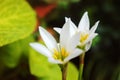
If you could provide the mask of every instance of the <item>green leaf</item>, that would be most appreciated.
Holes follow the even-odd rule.
[[[71,2],[76,3],[82,0],[71,0]]]
[[[58,65],[49,63],[46,57],[38,53],[33,50],[29,51],[31,52],[29,58],[30,70],[32,74],[40,78],[39,80],[61,80],[61,71]],[[78,71],[74,64],[70,63],[68,64],[67,75],[67,80],[77,80],[78,78]]]
[[[97,36],[93,39],[92,45],[93,47],[100,42],[101,38],[99,35]]]
[[[21,54],[22,51],[19,43],[18,42],[14,42],[14,43],[4,46],[0,48],[0,57],[2,61],[5,65],[6,66],[12,68],[16,66],[18,66],[16,65],[20,62],[19,61]]]
[[[78,80],[78,71],[74,64],[73,63],[69,63],[68,65],[67,76],[67,80]]]
[[[35,15],[34,11],[32,9],[29,5],[25,0],[0,0],[0,46],[2,46],[13,42],[24,38],[30,35],[33,31],[35,27],[36,22]]]
[[[13,68],[17,66],[19,63],[21,56],[22,55],[24,55],[28,57],[29,49],[29,43],[33,41],[34,41],[33,36],[30,36],[26,38],[12,43],[4,46],[2,47],[0,47],[0,58],[3,64],[6,64],[4,65],[10,68]]]
[[[60,69],[58,65],[49,63],[47,58],[44,56],[36,52],[32,49],[30,51],[29,61],[31,74],[32,74],[40,78],[40,80],[61,80],[61,73]]]

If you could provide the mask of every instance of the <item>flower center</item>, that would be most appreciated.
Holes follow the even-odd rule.
[[[89,35],[84,33],[81,33],[80,36],[80,42],[82,43],[87,39]]]
[[[60,51],[59,51],[55,49],[54,50],[53,58],[58,60],[62,61],[68,56],[68,52],[64,49],[66,48],[60,48]]]

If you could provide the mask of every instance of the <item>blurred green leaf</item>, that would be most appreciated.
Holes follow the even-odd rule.
[[[97,36],[93,39],[92,46],[94,46],[98,43],[100,42],[101,38],[99,35]]]
[[[25,0],[0,0],[0,46],[1,46],[11,43],[20,39],[22,39],[28,36],[33,32],[35,25],[36,22],[35,18],[35,14],[31,7],[28,4]]]
[[[71,0],[71,2],[75,3],[80,1],[82,0]]]
[[[74,64],[70,63],[68,65],[67,78],[67,80],[78,80],[78,71]]]
[[[120,73],[119,71],[118,78],[117,80],[120,80]]]
[[[49,63],[47,59],[47,58],[42,55],[38,53],[33,50],[29,51],[31,52],[29,58],[30,70],[32,74],[40,78],[40,80],[61,80],[61,71],[58,65]],[[75,66],[76,65],[74,65],[71,63],[68,64],[67,75],[67,80],[77,80],[78,78],[78,71]]]
[[[16,42],[13,43],[5,46],[4,46],[0,48],[0,56],[4,64],[9,67],[15,67],[17,65],[20,58],[21,52],[20,44]]]
[[[76,3],[80,1],[81,0],[58,0],[58,4],[61,8],[68,9],[68,7],[69,7],[71,3]]]
[[[29,44],[32,40],[33,42],[33,37],[31,36],[28,37],[22,40],[17,41],[13,43],[6,45],[2,47],[0,47],[0,57],[3,62],[1,63],[3,63],[8,67],[12,68],[16,67],[19,63],[19,61],[21,57],[21,54],[22,56],[24,52],[25,55],[29,53]]]
[[[65,1],[59,1],[58,4],[62,7],[67,8],[69,4],[69,2],[64,0]]]
[[[59,66],[55,64],[50,64],[47,59],[47,58],[40,54],[39,54],[33,50],[31,50],[30,53],[29,59],[30,69],[31,73],[36,76],[40,78],[40,80],[42,79],[43,80],[61,80],[61,74]]]

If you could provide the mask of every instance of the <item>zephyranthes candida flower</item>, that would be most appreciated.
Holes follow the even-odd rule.
[[[90,25],[89,21],[88,14],[89,13],[85,12],[80,21],[78,25],[78,27],[76,27],[76,25],[72,22],[70,18],[65,18],[66,21],[70,20],[68,21],[70,21],[70,26],[73,27],[69,29],[72,29],[70,31],[72,32],[70,34],[71,36],[79,32],[80,32],[79,39],[80,37],[79,45],[78,46],[85,51],[88,51],[91,46],[91,45],[93,38],[96,38],[94,37],[98,34],[96,33],[95,32],[95,31],[98,25],[99,21],[96,22],[94,26],[90,29]],[[59,33],[61,33],[61,28],[53,28]]]
[[[39,31],[42,38],[45,44],[46,45],[44,45],[37,43],[30,43],[30,46],[36,50],[40,53],[46,56],[47,58],[48,56],[48,60],[53,63],[63,64],[67,62],[73,58],[74,58],[78,56],[82,53],[82,50],[81,50],[77,48],[76,48],[79,42],[80,37],[79,39],[79,37],[80,33],[77,33],[71,36],[70,34],[71,32],[70,20],[67,20],[65,24],[64,24],[62,29],[61,30],[60,34],[59,43],[57,43],[57,42],[53,36],[47,31],[44,28],[40,27],[39,26]]]

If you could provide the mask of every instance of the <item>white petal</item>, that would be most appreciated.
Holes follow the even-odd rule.
[[[60,44],[65,47],[66,47],[68,41],[70,37],[70,21],[68,20],[63,26],[63,27],[60,33]]]
[[[62,29],[60,28],[55,27],[53,28],[57,33],[61,34],[60,33]]]
[[[97,27],[99,23],[99,21],[97,21],[94,26],[90,29],[90,33],[94,33],[97,28]]]
[[[57,43],[53,36],[47,31],[43,28],[41,27],[39,27],[39,31],[42,38],[49,50],[50,49],[51,50],[57,47]]]
[[[69,56],[64,59],[64,62],[67,62],[72,59],[80,55],[80,53],[81,55],[83,51],[80,49],[75,49],[75,51],[69,55]]]
[[[58,60],[55,60],[55,59],[51,57],[52,58],[48,58],[48,61],[55,64],[61,64],[64,63]]]
[[[88,12],[85,12],[81,19],[79,23],[78,28],[80,31],[89,31],[89,28],[90,24],[89,23]]]
[[[92,40],[88,42],[85,47],[85,51],[88,51],[90,49],[92,42]]]
[[[65,22],[67,22],[70,18],[65,17]]]
[[[94,38],[99,34],[95,33],[91,33],[93,34],[90,34],[85,42],[85,44],[92,40],[94,39],[92,38]]]
[[[75,24],[71,21],[71,18],[69,18],[65,17],[65,21],[68,22],[66,21],[70,21],[70,34],[71,36],[75,34],[77,32],[77,28]]]
[[[77,32],[78,32],[76,25],[71,21],[71,18],[70,20],[70,35],[72,36]]]
[[[71,36],[75,34],[77,32],[77,28],[75,24],[72,22],[70,18],[65,17],[66,22],[69,21],[70,23],[70,34]],[[57,27],[53,28],[56,32],[60,33],[61,32],[61,28],[55,28]]]
[[[72,22],[70,18],[65,17],[66,22],[69,21],[70,22],[69,27],[70,25],[70,34],[71,36],[75,34],[77,31],[77,29],[76,25]],[[56,32],[60,34],[61,30],[61,28],[54,27],[56,28],[53,28]]]
[[[79,43],[80,39],[80,33],[77,33],[73,35],[69,40],[67,44],[67,50],[70,52],[72,52],[76,47]]]
[[[41,53],[41,54],[46,56],[47,57],[51,57],[52,55],[52,53],[44,46],[38,43],[30,43],[30,46],[38,52]]]

